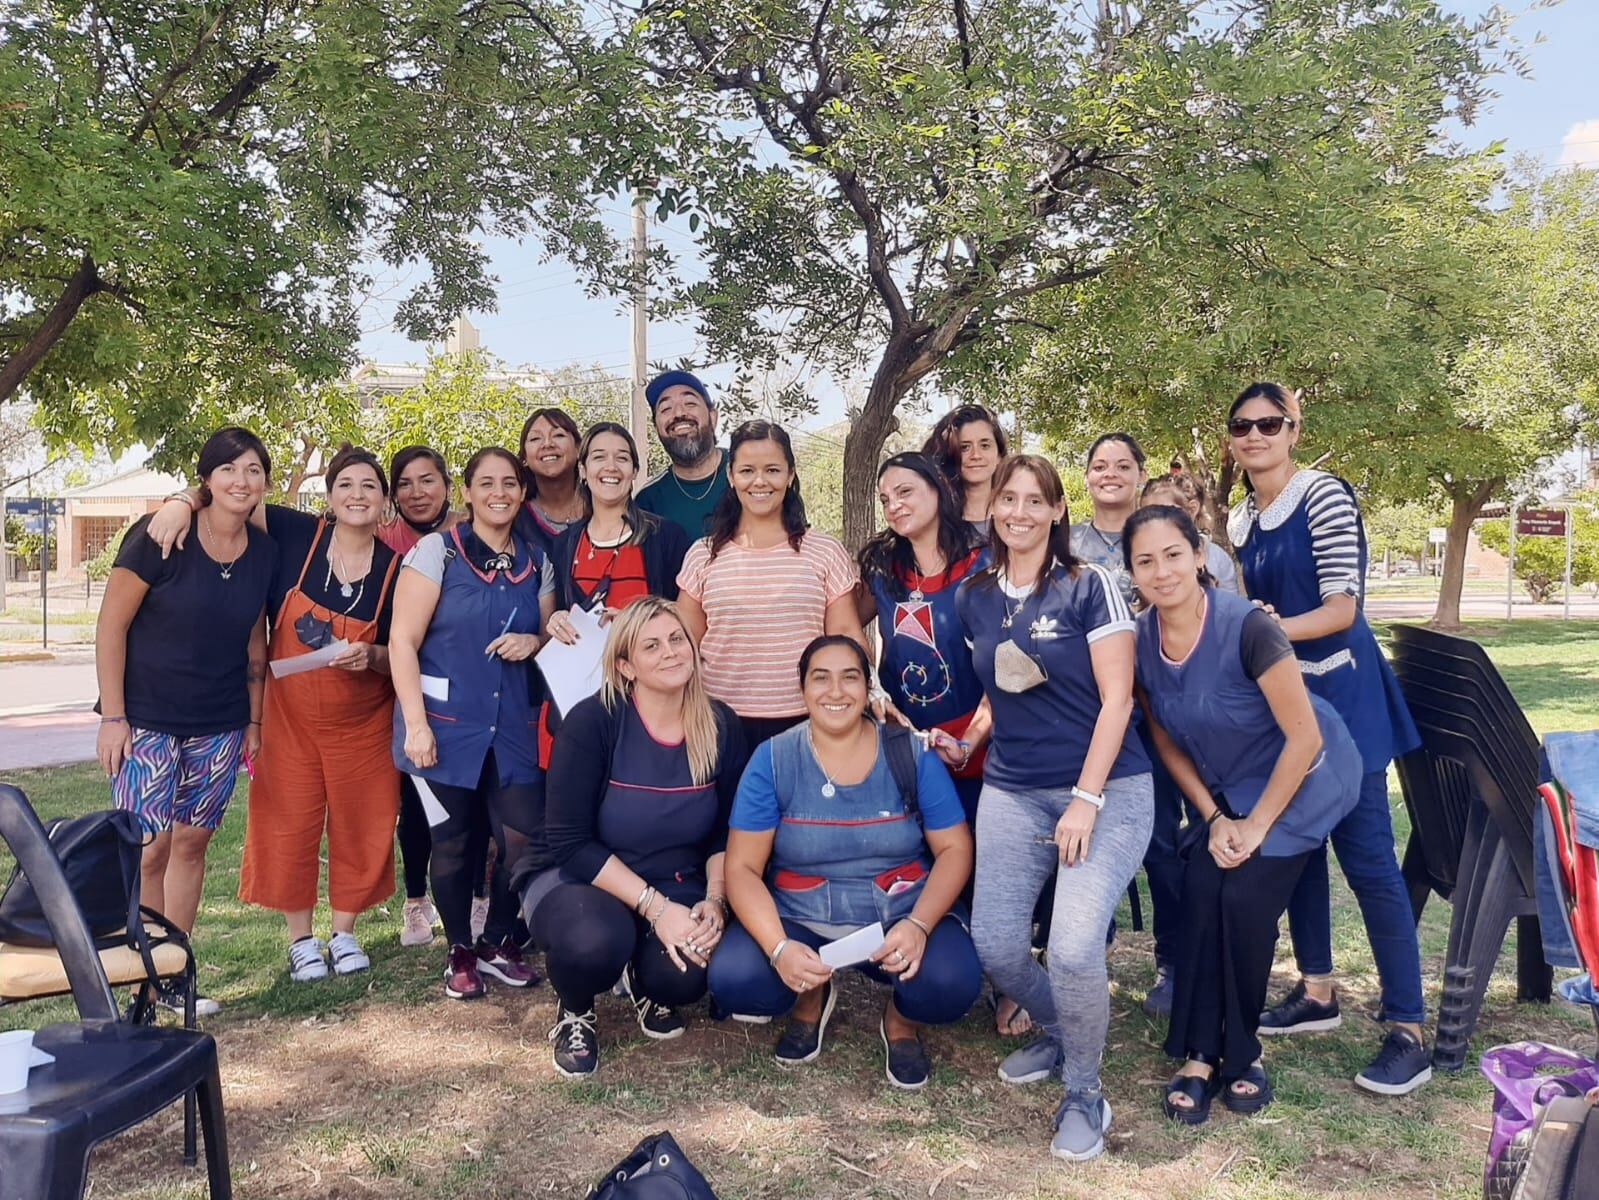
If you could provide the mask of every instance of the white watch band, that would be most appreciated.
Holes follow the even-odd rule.
[[[1074,799],[1079,799],[1091,805],[1097,810],[1102,810],[1105,802],[1104,794],[1096,794],[1074,785],[1071,790],[1071,794]]]

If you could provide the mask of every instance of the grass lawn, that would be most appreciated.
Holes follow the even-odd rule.
[[[554,1004],[547,986],[516,993],[492,986],[488,1000],[468,1005],[442,998],[442,950],[399,947],[397,903],[362,924],[374,969],[366,976],[302,986],[288,983],[280,921],[235,899],[246,795],[241,792],[213,848],[198,940],[202,988],[226,1006],[208,1025],[221,1041],[235,1187],[240,1197],[472,1197],[576,1196],[647,1131],[670,1128],[722,1197],[1077,1197],[1112,1200],[1173,1195],[1189,1200],[1310,1200],[1313,1196],[1470,1198],[1479,1194],[1491,1092],[1474,1069],[1438,1079],[1407,1099],[1380,1100],[1357,1091],[1349,1080],[1376,1048],[1376,977],[1351,895],[1335,882],[1335,941],[1347,1020],[1337,1033],[1269,1043],[1266,1054],[1279,1099],[1262,1117],[1243,1121],[1222,1110],[1199,1132],[1174,1128],[1159,1115],[1159,1087],[1169,1073],[1158,1028],[1137,1006],[1153,975],[1148,933],[1122,932],[1112,956],[1112,1024],[1103,1073],[1115,1117],[1108,1156],[1073,1169],[1048,1158],[1049,1121],[1059,1096],[1047,1085],[1011,1090],[996,1079],[995,1064],[1013,1044],[995,1037],[986,1008],[927,1039],[937,1070],[923,1094],[896,1093],[884,1083],[876,1017],[881,999],[863,980],[847,978],[824,1055],[811,1066],[786,1073],[768,1055],[777,1029],[696,1019],[682,1040],[648,1043],[620,1000],[600,998],[603,1067],[595,1081],[573,1085],[553,1074],[545,1037]],[[1599,726],[1599,623],[1475,626],[1539,731]],[[203,1174],[178,1166],[179,1120],[175,1111],[96,1153],[94,1196],[163,1200],[204,1196]],[[1587,1015],[1559,1006],[1517,1006],[1509,948],[1492,983],[1474,1046],[1533,1037],[1592,1050],[1594,1029]],[[46,817],[103,807],[105,784],[87,767],[13,775]],[[1435,1004],[1450,910],[1435,899],[1421,927],[1429,1003]],[[70,1017],[70,1005],[0,1010],[0,1029]],[[1279,947],[1279,979],[1292,977],[1285,937]],[[1400,843],[1407,822],[1395,796]]]

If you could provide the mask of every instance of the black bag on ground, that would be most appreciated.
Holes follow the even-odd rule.
[[[46,826],[47,834],[90,931],[98,944],[134,944],[143,936],[140,915],[140,863],[144,837],[137,817],[129,812],[107,811],[51,821]],[[0,942],[26,947],[52,947],[54,943],[38,897],[30,881],[17,867],[0,898]]]
[[[688,1160],[669,1132],[662,1131],[645,1138],[598,1183],[591,1187],[587,1195],[592,1200],[717,1200],[706,1180]]]
[[[1592,1200],[1599,1195],[1599,1107],[1582,1097],[1561,1097],[1551,1101],[1540,1113],[1530,1148],[1521,1166],[1521,1172],[1512,1193],[1512,1200]]]

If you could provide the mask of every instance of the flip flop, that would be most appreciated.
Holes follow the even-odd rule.
[[[996,1032],[1002,1037],[1021,1037],[1035,1032],[1036,1028],[1026,1010],[1010,997],[998,996],[991,1003],[995,1014]],[[1002,1021],[999,1016],[1002,1006],[1011,1005],[1010,1015]]]
[[[1222,1097],[1224,1106],[1230,1111],[1242,1115],[1252,1115],[1258,1113],[1268,1106],[1274,1100],[1274,1091],[1261,1062],[1255,1062],[1242,1076],[1228,1082]],[[1236,1083],[1246,1083],[1254,1086],[1256,1092],[1240,1095],[1233,1090]]]
[[[1190,1075],[1176,1075],[1168,1084],[1162,1102],[1162,1111],[1170,1119],[1189,1126],[1203,1125],[1208,1119],[1213,1099],[1217,1091],[1217,1081],[1214,1075],[1206,1078]],[[1188,1106],[1173,1105],[1172,1098],[1178,1095],[1186,1096],[1192,1103]]]

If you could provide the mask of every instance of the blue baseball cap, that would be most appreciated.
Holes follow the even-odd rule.
[[[660,374],[648,383],[646,389],[646,399],[653,413],[662,394],[671,387],[680,386],[688,387],[704,399],[707,407],[714,408],[716,403],[710,398],[707,388],[696,376],[686,371],[672,370]]]

